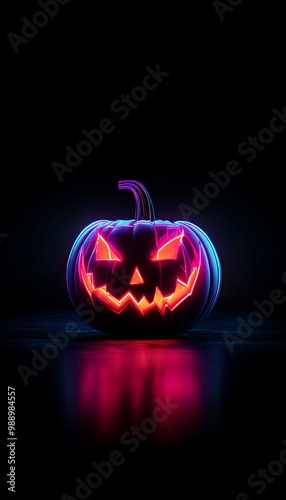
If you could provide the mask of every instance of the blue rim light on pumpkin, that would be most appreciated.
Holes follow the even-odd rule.
[[[100,220],[89,225],[80,233],[71,250],[67,265],[67,287],[72,302],[78,313],[80,304],[88,304],[94,314],[89,315],[88,323],[97,330],[114,334],[123,328],[135,337],[137,333],[153,329],[154,335],[164,336],[166,332],[178,333],[192,328],[209,315],[218,299],[221,286],[221,266],[216,250],[207,235],[199,228],[190,222],[182,221],[173,222],[155,219],[154,207],[149,193],[140,182],[132,180],[119,181],[119,189],[127,189],[132,191],[135,197],[135,218],[130,220]]]

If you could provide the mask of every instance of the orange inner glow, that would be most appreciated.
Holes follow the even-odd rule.
[[[182,238],[184,234],[184,232],[183,231],[180,235],[173,238],[167,242],[162,246],[158,249],[154,257],[151,258],[152,261],[162,260],[173,259],[175,260],[177,257],[178,250],[182,241]]]
[[[138,267],[136,267],[130,281],[130,285],[143,284],[144,282],[144,281],[139,271]]]
[[[99,260],[110,260],[121,261],[122,259],[100,234],[98,234],[98,236],[96,246],[96,259]]]
[[[92,273],[87,273],[85,267],[83,250],[81,250],[79,261],[80,275],[82,281],[90,297],[94,295],[116,313],[120,313],[128,305],[132,306],[144,316],[148,312],[157,307],[161,314],[164,315],[166,308],[173,310],[190,295],[192,294],[193,290],[199,274],[201,263],[201,247],[199,247],[199,254],[198,265],[194,267],[186,283],[178,278],[176,284],[175,291],[169,295],[163,296],[158,287],[156,287],[153,299],[150,303],[144,295],[138,302],[130,291],[126,292],[120,299],[116,298],[107,291],[107,286],[96,287],[94,283],[94,277]],[[135,284],[142,283],[142,278],[139,272],[138,268],[136,268],[131,279],[130,284]],[[179,240],[182,235],[171,240],[173,250],[174,240]],[[165,244],[162,249],[167,246]]]

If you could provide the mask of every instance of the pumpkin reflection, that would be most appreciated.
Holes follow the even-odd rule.
[[[187,434],[192,433],[198,428],[202,419],[204,392],[203,381],[207,374],[203,370],[201,353],[194,351],[175,341],[143,341],[121,342],[100,341],[96,345],[92,344],[81,350],[80,354],[73,362],[72,370],[67,372],[74,377],[74,409],[77,413],[79,426],[89,439],[94,439],[98,442],[106,442],[110,440],[119,439],[121,434],[132,426],[140,426],[144,419],[152,417],[153,412],[157,405],[158,399],[164,403],[170,403],[177,406],[175,411],[171,411],[166,420],[158,425],[151,439],[162,443],[176,441]]]

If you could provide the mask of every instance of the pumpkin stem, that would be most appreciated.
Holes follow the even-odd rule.
[[[135,204],[136,202],[135,211],[135,220],[148,220],[155,221],[155,213],[153,203],[151,198],[148,192],[144,186],[140,182],[133,180],[125,180],[123,181],[119,181],[118,186],[119,190],[128,189],[132,191],[135,197]]]

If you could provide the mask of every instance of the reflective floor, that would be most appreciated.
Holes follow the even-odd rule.
[[[2,378],[6,384],[16,388],[17,486],[19,498],[41,499],[108,498],[112,494],[121,494],[126,498],[172,494],[179,498],[189,497],[197,500],[214,498],[243,500],[261,498],[282,499],[286,481],[286,465],[272,467],[271,462],[278,460],[286,437],[285,383],[286,379],[286,335],[284,322],[278,319],[266,321],[245,339],[237,336],[237,316],[245,317],[243,312],[214,313],[198,329],[176,338],[158,341],[116,339],[93,331],[71,312],[38,313],[7,320],[2,325]],[[257,476],[259,468],[267,470],[270,463],[272,472],[263,478]],[[76,329],[66,325],[75,321]],[[2,444],[7,440],[4,431]]]

